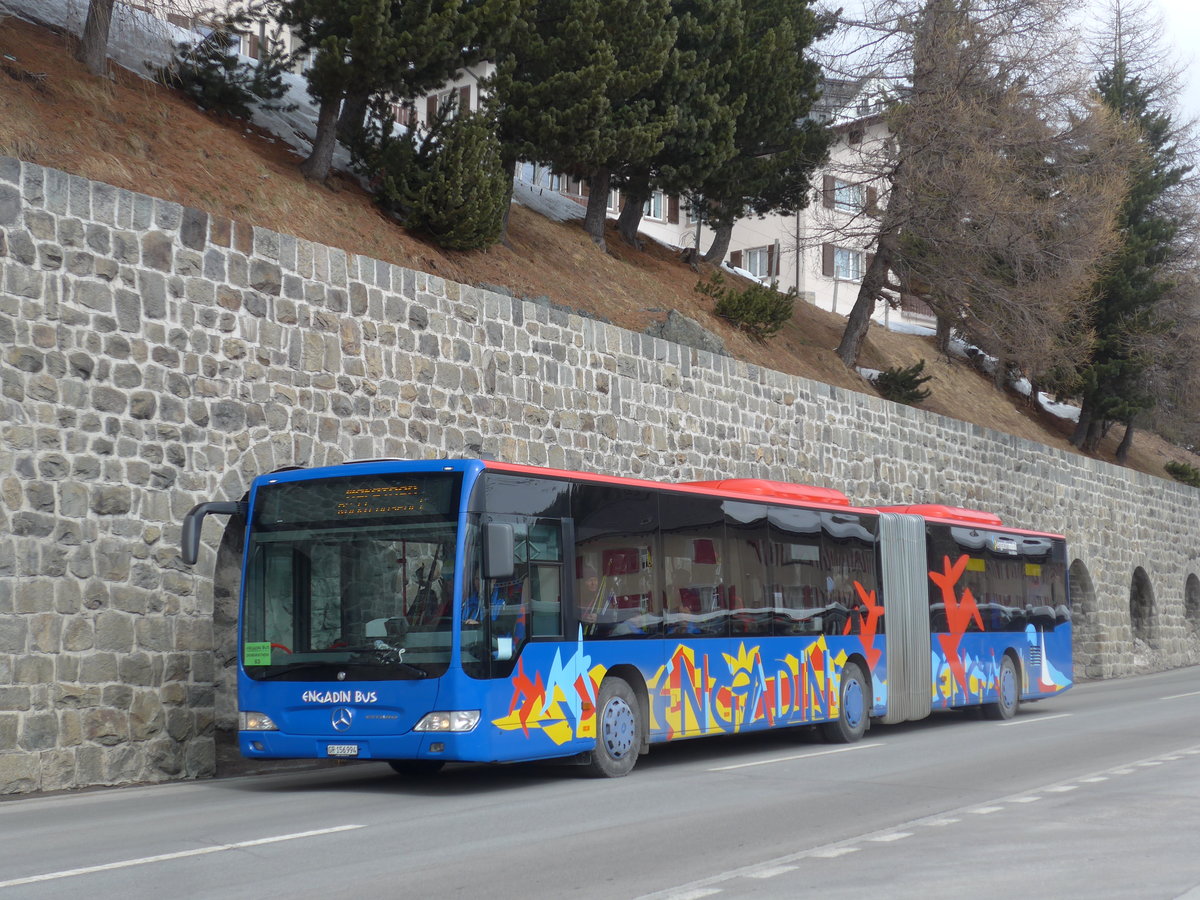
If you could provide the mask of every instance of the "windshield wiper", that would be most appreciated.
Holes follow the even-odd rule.
[[[326,669],[337,666],[338,663],[327,661],[311,661],[307,662],[298,662],[287,664],[277,667],[275,671],[271,671],[263,674],[259,679],[263,680],[278,678],[288,674],[297,672],[308,671],[315,669]]]
[[[354,648],[349,652],[357,654],[346,661],[348,665],[369,665],[393,667],[422,678],[428,677],[429,673],[424,669],[416,665],[404,662],[395,648],[382,649],[378,648],[366,647],[362,648]]]

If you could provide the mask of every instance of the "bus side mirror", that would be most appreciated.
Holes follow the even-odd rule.
[[[242,502],[227,502],[215,501],[198,504],[185,515],[182,525],[181,544],[181,556],[184,563],[189,566],[195,565],[198,558],[201,530],[204,517],[209,514],[228,515],[244,515],[247,505]]]
[[[484,525],[484,577],[492,579],[509,579],[514,573],[514,538],[513,525],[506,523],[489,522]]]

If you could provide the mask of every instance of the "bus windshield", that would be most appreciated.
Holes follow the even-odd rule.
[[[456,559],[458,476],[437,474],[401,477],[386,475],[290,482],[260,487],[253,512],[243,612],[242,661],[248,676],[260,680],[377,680],[429,678],[446,672],[451,652],[453,583]]]

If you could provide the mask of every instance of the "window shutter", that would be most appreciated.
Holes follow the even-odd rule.
[[[833,176],[828,174],[823,176],[822,205],[826,208],[833,208],[834,204],[835,188],[835,180]]]
[[[730,264],[737,268],[741,268],[743,263],[742,258],[743,255],[741,250],[731,252],[730,257]]]
[[[471,89],[470,85],[459,87],[459,110],[463,112],[467,112],[471,110]]]
[[[249,37],[249,41],[248,56],[253,59],[260,59],[260,44],[258,35],[251,34]]]
[[[431,126],[436,121],[438,106],[438,99],[436,95],[427,96],[426,107],[426,124]]]
[[[834,274],[834,245],[830,243],[822,243],[822,274],[831,278]]]
[[[879,212],[878,207],[878,190],[873,187],[867,187],[866,192],[866,212],[872,216],[877,216]]]
[[[777,258],[776,249],[773,245],[767,246],[767,264],[766,275],[769,277],[776,275],[775,269]]]
[[[875,253],[866,253],[865,257],[865,261],[864,276],[868,269],[869,270],[872,264],[875,257]]]
[[[677,195],[671,195],[668,199],[668,222],[671,224],[678,224],[680,220],[680,203]]]

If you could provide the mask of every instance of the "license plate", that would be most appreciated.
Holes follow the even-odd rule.
[[[331,757],[357,757],[359,750],[358,745],[343,744],[329,744],[327,747],[327,755]]]

